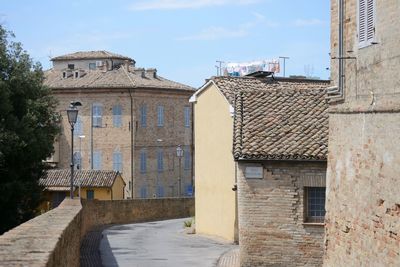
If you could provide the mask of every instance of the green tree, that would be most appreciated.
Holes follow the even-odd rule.
[[[11,41],[15,36],[0,25],[0,212],[1,216],[0,223],[0,234],[35,216],[41,196],[41,189],[37,182],[46,166],[43,162],[53,151],[53,141],[59,131],[57,113],[55,112],[56,100],[52,97],[49,89],[43,86],[44,75],[40,63],[34,63],[19,42]]]

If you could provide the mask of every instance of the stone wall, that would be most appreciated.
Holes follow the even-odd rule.
[[[324,223],[306,223],[304,219],[304,187],[325,187],[326,162],[277,162],[263,162],[263,179],[244,179],[245,168],[255,164],[239,162],[238,173],[239,242],[240,248],[240,258],[241,266],[247,267],[264,266],[321,266],[323,257]]]
[[[83,207],[78,199],[71,200],[69,199],[64,200],[60,206],[17,227],[7,232],[0,236],[0,266],[64,266],[68,267],[79,266],[80,256],[80,243],[86,232],[96,226],[111,224],[130,223],[188,217],[194,215],[194,198],[167,198],[165,199],[155,199],[108,201],[83,201]]]

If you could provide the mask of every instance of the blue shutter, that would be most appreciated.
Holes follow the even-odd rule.
[[[147,196],[147,190],[146,186],[142,186],[140,190],[141,199],[142,198],[146,198]]]
[[[141,173],[145,173],[146,171],[147,166],[145,165],[147,165],[146,161],[147,161],[146,155],[147,156],[145,151],[141,151],[140,154],[140,169]]]
[[[92,110],[93,127],[101,127],[102,125],[102,106],[99,104],[94,104]]]
[[[147,125],[147,107],[148,106],[144,105],[142,106],[141,107],[141,127],[146,127]]]
[[[158,119],[157,126],[161,127],[164,126],[164,107],[162,106],[158,106],[157,109],[157,113]]]
[[[102,157],[101,152],[97,151],[93,153],[93,169],[96,170],[101,170],[102,161]]]
[[[184,107],[184,125],[186,128],[190,127],[190,108],[188,107]]]
[[[116,127],[121,127],[122,125],[122,107],[119,105],[117,105],[113,107],[113,126]]]
[[[117,171],[122,172],[122,153],[118,151],[113,153],[113,170]]]
[[[190,169],[191,167],[191,163],[190,152],[189,148],[186,148],[184,151],[184,169]]]
[[[163,151],[158,151],[158,155],[157,159],[158,159],[157,161],[158,171],[161,172],[163,171]]]
[[[83,131],[83,123],[82,119],[80,115],[78,115],[76,124],[74,126],[74,135],[77,136],[78,136],[82,135]]]

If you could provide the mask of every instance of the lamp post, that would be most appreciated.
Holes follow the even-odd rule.
[[[176,149],[176,154],[178,158],[179,162],[179,168],[178,185],[179,186],[178,191],[179,197],[181,197],[181,159],[183,156],[183,152],[184,152],[182,148],[181,149],[181,145],[178,145]]]
[[[70,187],[70,198],[73,199],[73,187],[74,167],[74,162],[73,149],[74,145],[73,140],[74,142],[74,135],[73,137],[74,131],[74,124],[75,126],[77,120],[78,112],[77,106],[81,106],[81,102],[71,102],[67,112],[68,121],[71,126],[71,162],[70,166],[71,168]]]

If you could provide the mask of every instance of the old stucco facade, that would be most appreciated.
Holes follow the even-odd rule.
[[[236,229],[237,225],[236,204],[236,192],[232,190],[235,184],[235,164],[232,154],[232,144],[233,119],[230,109],[230,105],[226,98],[219,90],[215,84],[209,83],[197,97],[194,106],[194,111],[195,153],[196,193],[195,191],[196,201],[195,209],[196,213],[196,232],[204,234],[218,236],[230,241],[238,241]]]
[[[400,52],[399,48],[400,34],[399,22],[400,4],[397,0],[379,1],[367,1],[372,7],[371,33],[372,39],[365,45],[360,45],[358,28],[359,22],[359,1],[351,0],[344,3],[344,31],[343,35],[344,55],[344,77],[343,98],[333,99],[331,104],[330,113],[329,153],[327,179],[327,206],[324,266],[400,266],[400,197],[398,187],[399,182],[400,150],[397,137],[400,130],[400,83],[398,77]],[[338,58],[339,1],[332,0],[331,54],[333,58]],[[332,82],[338,86],[339,59],[332,59]]]
[[[161,78],[154,69],[144,70],[133,66],[134,60],[119,62],[115,59],[109,63],[92,70],[88,69],[88,64],[99,61],[99,59],[70,59],[68,57],[54,60],[55,68],[47,72],[45,84],[49,86],[59,101],[59,110],[62,117],[61,125],[62,131],[55,148],[58,153],[54,158],[57,168],[68,168],[70,164],[70,155],[71,139],[70,126],[66,117],[66,112],[71,100],[83,103],[79,110],[79,125],[75,125],[74,144],[74,152],[79,152],[81,156],[79,164],[81,169],[95,169],[110,170],[115,169],[121,172],[126,184],[124,194],[126,198],[140,198],[178,196],[179,176],[181,176],[181,195],[190,194],[193,181],[192,162],[192,115],[191,106],[188,100],[193,91],[190,87]],[[63,78],[62,76],[71,62],[83,73],[82,77],[75,77],[72,70],[72,77]],[[100,125],[96,125],[94,106],[99,106],[101,111]],[[176,155],[176,149],[180,144],[184,151],[179,170],[179,161]],[[131,167],[131,131],[133,131],[133,171]],[[131,124],[131,96],[132,98],[132,114],[133,128]],[[117,106],[120,110],[116,117],[115,110]]]

